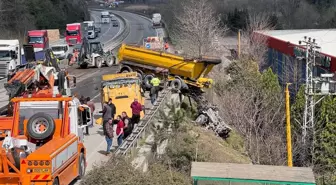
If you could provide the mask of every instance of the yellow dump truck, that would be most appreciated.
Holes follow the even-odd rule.
[[[132,115],[132,111],[130,107],[131,103],[132,103],[136,97],[140,103],[144,106],[145,98],[142,92],[141,85],[141,81],[138,77],[136,72],[129,72],[131,73],[110,74],[102,76],[101,88],[102,106],[104,102],[107,102],[109,98],[111,98],[116,107],[116,115],[120,115],[124,110],[130,118]],[[97,124],[101,124],[102,122],[101,118],[96,121]],[[141,119],[144,115],[143,110],[141,113]]]
[[[179,90],[193,88],[209,88],[213,82],[211,79],[205,77],[212,69],[216,65],[221,63],[221,59],[217,58],[204,57],[200,58],[189,58],[167,53],[155,51],[147,49],[137,46],[122,44],[119,50],[118,57],[118,61],[120,65],[120,73],[129,72],[137,72],[139,77],[142,79],[146,87],[150,88],[149,82],[154,74],[159,76],[163,74],[168,74],[168,81],[170,86],[175,89]]]

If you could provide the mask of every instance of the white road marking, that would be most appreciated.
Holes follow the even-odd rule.
[[[93,100],[100,96],[100,94],[98,94],[91,99]]]

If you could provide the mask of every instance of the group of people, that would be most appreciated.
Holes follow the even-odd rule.
[[[102,111],[103,115],[103,128],[104,134],[107,144],[107,146],[106,155],[110,154],[111,149],[114,136],[114,125],[116,125],[116,135],[118,146],[122,145],[123,140],[127,138],[132,132],[135,127],[135,125],[139,123],[140,119],[140,114],[142,110],[143,112],[143,105],[135,98],[130,107],[132,111],[132,116],[130,119],[125,111],[120,115],[117,115],[115,119],[116,110],[116,106],[112,103],[112,99],[110,98],[108,102],[105,103]]]

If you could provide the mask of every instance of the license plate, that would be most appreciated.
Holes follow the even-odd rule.
[[[39,169],[33,169],[33,172],[36,173],[49,173],[50,172],[49,169],[45,168],[47,169],[41,168]]]

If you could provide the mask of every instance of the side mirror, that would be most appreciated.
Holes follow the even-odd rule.
[[[104,44],[102,44],[102,47],[104,47]]]

